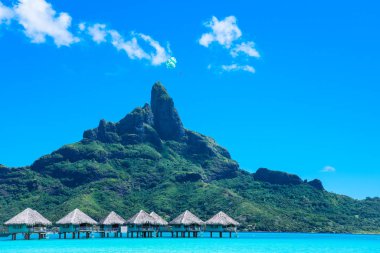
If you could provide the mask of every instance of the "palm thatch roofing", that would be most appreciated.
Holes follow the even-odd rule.
[[[225,213],[221,211],[208,220],[206,222],[207,225],[214,225],[231,226],[239,226],[240,224],[235,220],[229,216]]]
[[[113,211],[112,211],[103,219],[99,222],[100,224],[105,225],[122,225],[126,223],[126,220]]]
[[[64,217],[55,223],[60,225],[69,224],[76,225],[85,224],[96,225],[97,223],[97,222],[86,214],[79,210],[80,209],[75,209]]]
[[[24,225],[31,226],[40,225],[47,226],[52,224],[51,222],[44,217],[38,212],[30,208],[26,209],[9,220],[5,222],[5,225]]]
[[[169,223],[156,213],[155,212],[151,212],[150,215],[152,217],[155,219],[155,224],[158,225],[163,226],[167,226],[168,224]]]
[[[141,210],[133,216],[129,219],[128,219],[126,223],[129,224],[138,225],[142,225],[146,224],[155,225],[155,219],[146,212],[142,210]]]
[[[187,210],[181,214],[171,221],[169,224],[174,225],[203,225],[204,223],[203,221],[189,211]]]

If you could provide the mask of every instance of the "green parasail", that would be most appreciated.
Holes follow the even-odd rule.
[[[170,57],[166,62],[166,66],[168,69],[172,69],[176,68],[176,65],[177,61],[175,57]]]

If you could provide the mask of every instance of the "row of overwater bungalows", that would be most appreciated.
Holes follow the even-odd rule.
[[[89,238],[93,232],[100,233],[100,237],[122,237],[124,233],[128,237],[162,237],[164,232],[171,233],[171,237],[198,237],[201,231],[210,232],[211,238],[216,231],[221,238],[225,232],[229,233],[229,237],[232,237],[232,233],[236,234],[239,223],[223,212],[218,213],[205,222],[200,219],[189,211],[185,211],[170,222],[165,220],[155,212],[149,214],[142,210],[127,220],[126,220],[114,212],[110,213],[103,219],[99,223],[83,212],[78,209],[75,209],[64,217],[55,223],[59,227],[56,231],[60,238],[81,238],[84,234],[85,238]],[[31,234],[38,234],[39,239],[46,238],[47,231],[47,227],[51,227],[53,224],[39,213],[31,208],[28,208],[6,222],[5,223],[8,234],[12,236],[12,240],[16,239],[18,234],[22,234],[25,239],[30,239]]]

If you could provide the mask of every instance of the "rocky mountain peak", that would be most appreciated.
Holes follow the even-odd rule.
[[[174,140],[178,141],[184,138],[185,134],[185,130],[179,115],[174,105],[173,99],[172,99],[163,85],[159,81],[153,85],[151,93],[151,106],[154,117],[154,127],[160,136],[164,140]]]

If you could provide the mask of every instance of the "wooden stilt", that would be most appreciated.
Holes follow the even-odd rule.
[[[220,233],[220,238],[222,238],[223,237],[223,233],[221,231]]]

